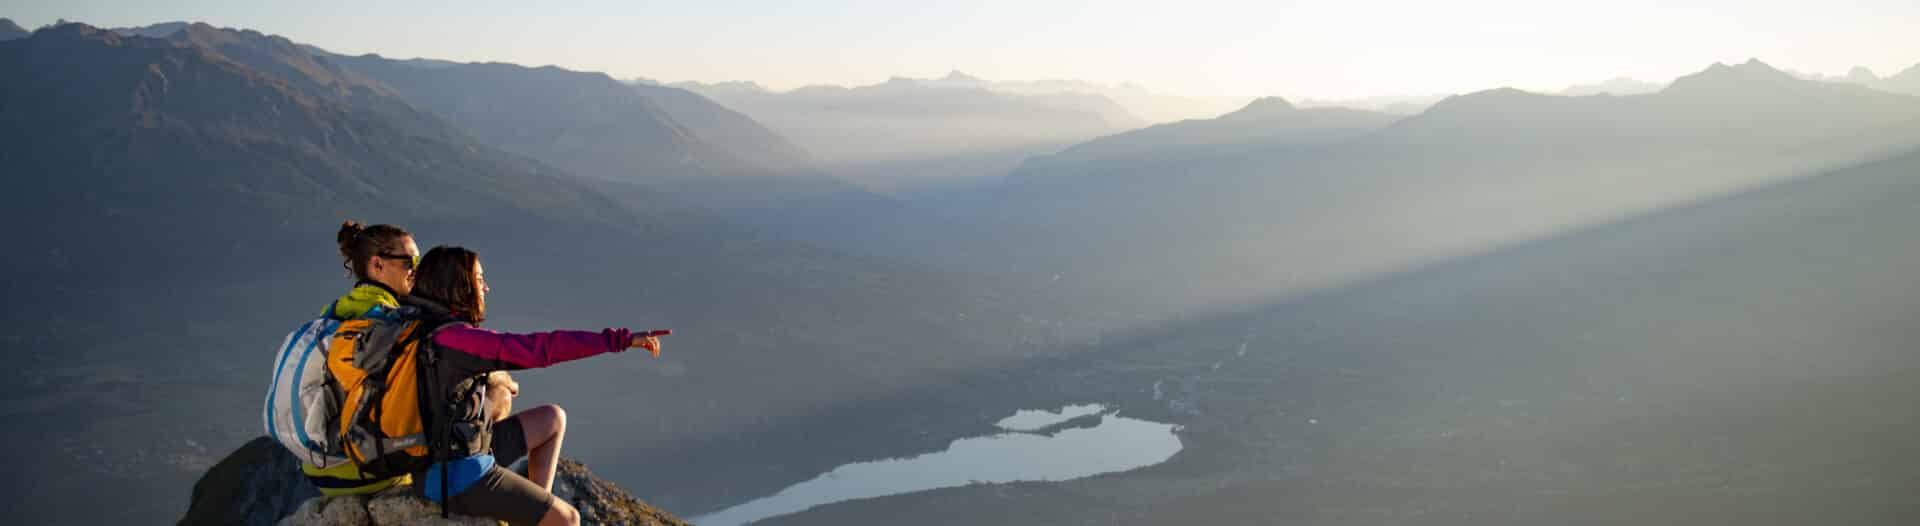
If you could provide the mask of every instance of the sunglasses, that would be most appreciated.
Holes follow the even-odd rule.
[[[377,254],[377,257],[388,259],[395,259],[407,262],[406,269],[411,270],[415,269],[420,264],[420,256],[416,255],[398,254]]]

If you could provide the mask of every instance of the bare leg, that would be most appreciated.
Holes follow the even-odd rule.
[[[557,405],[544,405],[520,412],[516,415],[520,420],[528,448],[527,459],[528,479],[545,489],[551,492],[566,426],[566,412]]]
[[[580,522],[578,511],[565,501],[556,497],[551,500],[549,509],[539,522],[539,526],[578,526]]]

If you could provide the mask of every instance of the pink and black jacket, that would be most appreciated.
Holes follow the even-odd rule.
[[[628,349],[631,338],[630,330],[609,328],[599,331],[562,330],[521,334],[497,332],[473,326],[464,315],[449,310],[436,302],[415,296],[400,299],[403,306],[415,309],[421,319],[438,321],[439,326],[428,333],[426,345],[421,346],[421,412],[430,436],[443,431],[440,443],[449,449],[435,452],[435,458],[446,459],[487,453],[491,445],[491,415],[484,414],[485,375],[494,371],[541,368],[560,363]]]

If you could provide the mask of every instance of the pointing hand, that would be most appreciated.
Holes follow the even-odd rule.
[[[648,350],[655,359],[659,357],[663,348],[660,337],[672,334],[670,330],[656,330],[632,334],[629,348],[643,348]]]

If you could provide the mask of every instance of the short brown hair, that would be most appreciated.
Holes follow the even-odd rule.
[[[419,265],[415,270],[415,281],[412,295],[437,302],[467,317],[468,321],[477,324],[485,320],[485,308],[476,271],[478,260],[478,254],[461,246],[435,246],[423,256]]]

